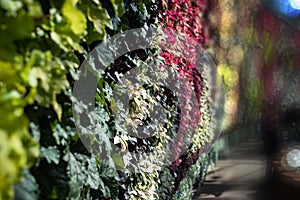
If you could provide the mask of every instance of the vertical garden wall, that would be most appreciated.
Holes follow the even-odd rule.
[[[208,94],[209,86],[201,72],[196,73],[194,64],[180,55],[173,54],[172,52],[149,49],[140,49],[120,57],[108,67],[108,71],[124,73],[139,62],[147,62],[156,55],[164,65],[173,67],[186,77],[193,86],[192,90],[196,92],[199,105],[199,125],[190,147],[178,158],[161,170],[136,174],[123,172],[108,164],[95,154],[89,152],[82,142],[75,125],[73,110],[81,107],[71,107],[75,100],[71,92],[74,84],[79,77],[79,67],[97,45],[116,34],[132,29],[151,26],[177,32],[187,37],[193,42],[199,44],[205,48],[209,40],[204,23],[208,4],[206,0],[160,1],[148,0],[143,1],[133,0],[124,1],[118,0],[58,0],[42,1],[30,0],[18,1],[9,0],[0,2],[0,98],[0,199],[107,199],[188,199],[192,197],[194,184],[204,180],[208,157],[203,150],[204,144],[210,143],[213,138],[210,134],[211,126],[211,112]],[[125,152],[137,147],[149,148],[154,144],[158,145],[164,141],[162,134],[155,137],[150,145],[137,141],[132,142],[114,124],[112,118],[115,104],[107,98],[109,91],[115,88],[115,83],[108,79],[100,79],[95,97],[97,108],[102,109],[101,113],[102,124],[111,132],[105,132],[104,139],[114,141],[118,138],[118,143]],[[135,114],[142,112],[144,107],[138,103],[148,101],[139,99],[132,106]],[[124,164],[121,158],[112,156],[111,159],[118,165]],[[170,104],[172,98],[168,97],[165,103]]]

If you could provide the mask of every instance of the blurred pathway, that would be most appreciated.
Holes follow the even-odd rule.
[[[196,194],[194,200],[203,199],[225,199],[229,200],[234,199],[238,200],[249,199],[257,199],[258,191],[264,178],[266,161],[263,152],[263,144],[261,140],[255,139],[250,139],[246,142],[242,143],[237,147],[228,155],[220,159],[217,163],[215,171],[208,174],[206,180],[204,184]]]

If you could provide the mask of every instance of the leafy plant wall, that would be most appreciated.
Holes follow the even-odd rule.
[[[0,132],[0,199],[111,199],[171,199],[174,194],[176,199],[185,199],[192,196],[193,183],[197,182],[196,176],[200,172],[202,182],[207,165],[207,155],[199,152],[205,141],[211,141],[209,134],[210,111],[207,93],[208,87],[201,74],[193,74],[193,66],[179,56],[175,56],[167,52],[161,52],[162,61],[167,65],[177,65],[180,70],[194,81],[202,107],[201,114],[201,126],[194,138],[193,144],[190,150],[162,171],[132,175],[120,172],[104,163],[96,156],[87,151],[81,141],[75,128],[72,110],[72,87],[74,82],[78,77],[78,68],[91,50],[102,41],[115,34],[131,29],[146,26],[154,25],[158,27],[173,29],[184,34],[205,46],[208,40],[208,36],[203,24],[207,4],[206,0],[162,1],[147,0],[143,1],[133,0],[122,1],[118,0],[54,0],[46,1],[30,0],[16,1],[0,1],[0,105],[1,109]],[[145,49],[121,58],[116,62],[113,67],[122,67],[130,62],[128,58],[136,56],[142,59],[152,52]],[[109,110],[103,91],[105,86],[104,82],[99,82],[99,92],[96,97],[98,103]],[[129,141],[124,140],[125,149]],[[114,157],[115,162],[119,161]]]

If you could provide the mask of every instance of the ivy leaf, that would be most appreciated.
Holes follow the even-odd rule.
[[[39,79],[44,82],[47,82],[48,80],[47,74],[40,68],[34,67],[30,70],[28,77],[28,82],[31,87],[37,87],[38,85],[38,79]],[[43,88],[47,91],[49,89],[49,85],[47,85],[46,88]]]
[[[28,15],[27,13],[22,11],[17,17],[7,17],[1,13],[0,16],[1,16],[0,21],[2,27],[4,27],[0,29],[0,36],[1,36],[0,40],[0,44],[5,43],[7,43],[30,36],[30,35],[34,28],[34,23],[33,18]]]
[[[115,12],[118,17],[121,17],[123,15],[124,11],[124,5],[123,0],[111,0],[111,2],[113,6]]]
[[[140,2],[139,4],[138,2],[139,11],[140,9],[143,13],[143,17],[149,18],[150,16],[148,13],[146,6],[144,3]]]
[[[117,153],[116,153],[114,154],[113,154],[112,158],[116,165],[118,165],[118,166],[122,168],[120,169],[125,169],[125,165],[123,161],[123,157]]]
[[[21,183],[15,185],[15,194],[14,199],[17,200],[27,200],[38,199],[38,185],[33,175],[27,170],[25,170],[23,175],[23,179]]]
[[[94,189],[98,189],[100,184],[102,184],[99,182],[102,182],[103,185],[103,183],[101,179],[102,178],[99,178],[98,170],[95,158],[93,156],[92,158],[88,160],[88,178],[86,182],[90,187]]]
[[[101,5],[96,6],[94,5],[90,5],[92,6],[88,7],[88,16],[89,20],[93,22],[95,28],[99,34],[103,35],[103,32],[105,32],[105,24],[108,28],[113,29],[113,27],[112,22],[108,13]]]
[[[41,155],[40,155],[43,159],[43,157],[46,158],[47,162],[50,163],[55,162],[53,163],[57,164],[59,163],[60,153],[56,146],[50,146],[46,148],[45,147],[41,147]]]
[[[4,14],[0,12],[0,23],[2,28],[0,28],[0,59],[7,61],[11,61],[15,60],[13,59],[16,54],[16,50],[15,46],[13,42],[20,39],[25,39],[23,38],[29,37],[34,28],[34,23],[33,18],[32,18],[26,13],[22,11],[20,11],[17,17],[8,17],[4,15]]]
[[[40,134],[40,130],[39,127],[36,123],[32,122],[30,122],[29,126],[34,139],[37,139],[35,140],[40,141],[40,136],[41,138]]]
[[[67,126],[61,127],[63,126],[59,123],[54,126],[53,134],[53,138],[54,137],[57,144],[60,145],[66,146],[68,141],[68,138],[74,136],[76,133],[76,129],[75,131],[73,127]]]
[[[62,37],[57,33],[53,31],[53,32],[50,33],[50,36],[53,41],[63,50],[67,52],[68,50],[69,49],[65,46],[67,45],[64,45]]]
[[[13,14],[15,13],[22,8],[23,4],[21,1],[4,0],[3,0],[1,0],[0,3],[0,7],[6,10],[10,13]]]
[[[65,3],[63,4],[62,11],[63,15],[69,20],[71,30],[77,35],[82,35],[84,32],[86,28],[86,19],[84,14],[76,8],[74,2],[71,0],[65,0]]]
[[[100,33],[96,30],[93,23],[89,21],[88,22],[87,24],[88,34],[86,38],[86,42],[89,44],[95,41],[102,40],[104,39],[106,34],[105,29],[105,27],[101,33]]]
[[[62,108],[60,104],[58,103],[56,99],[56,95],[54,93],[52,100],[52,104],[54,111],[55,111],[59,121],[61,121],[62,112]]]

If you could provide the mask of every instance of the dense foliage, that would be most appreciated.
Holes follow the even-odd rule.
[[[192,184],[185,186],[179,183],[186,177],[185,182],[190,182],[195,173],[205,169],[205,162],[198,160],[201,146],[213,138],[209,138],[210,111],[208,99],[208,89],[202,74],[196,74],[193,65],[185,60],[180,55],[176,57],[168,52],[152,52],[146,49],[132,53],[117,60],[111,68],[113,71],[128,65],[135,59],[146,61],[151,58],[150,54],[160,54],[162,61],[168,65],[176,66],[195,84],[194,88],[197,92],[201,109],[201,123],[198,132],[193,139],[193,144],[189,151],[162,171],[132,175],[121,172],[103,162],[96,156],[87,151],[81,141],[75,128],[72,112],[72,86],[77,77],[78,67],[96,45],[117,33],[134,28],[152,25],[164,28],[170,28],[186,35],[194,41],[205,44],[206,37],[202,19],[205,12],[207,1],[161,1],[147,0],[142,2],[137,0],[129,0],[124,2],[120,0],[67,0],[63,1],[57,0],[46,1],[30,0],[16,1],[9,0],[0,2],[0,104],[1,108],[0,135],[0,199],[12,199],[14,194],[16,199],[105,199],[168,199],[179,189],[183,191],[176,193],[176,199],[184,199],[190,195]],[[105,99],[105,92],[114,86],[107,80],[101,80],[98,85],[99,90],[96,96],[97,103],[109,113],[113,108]],[[124,138],[123,142],[124,148],[130,148],[128,141]],[[120,164],[119,158],[112,158],[115,162]],[[22,181],[15,185],[13,190],[13,184]]]
[[[37,173],[36,176],[40,186],[41,196],[45,195],[54,198],[62,198],[63,193],[68,193],[68,178],[66,170],[67,162],[60,162],[64,158],[60,156],[65,147],[69,147],[71,141],[76,141],[76,133],[68,128],[67,123],[70,119],[70,107],[65,99],[69,94],[70,80],[80,62],[76,54],[84,55],[87,50],[82,44],[88,45],[95,41],[103,40],[106,36],[106,28],[114,29],[112,18],[118,19],[124,11],[124,4],[119,1],[112,1],[111,16],[99,1],[67,1],[51,1],[42,3],[38,1],[1,1],[0,5],[1,21],[1,39],[0,43],[1,59],[1,76],[0,80],[1,86],[1,160],[1,199],[10,199],[13,194],[12,184],[22,178],[22,171],[29,166],[39,153],[37,140],[40,142],[40,156],[33,170],[41,173],[40,169],[44,168],[41,183]],[[34,184],[26,185],[28,181],[35,181],[31,174],[27,173],[27,177],[25,187],[34,186]],[[70,156],[68,160],[71,164],[72,155],[66,149],[64,157]],[[64,184],[56,184],[62,180],[66,180]],[[47,172],[52,174],[46,178]],[[29,195],[26,199],[33,199]],[[28,190],[38,189],[33,187]],[[29,132],[31,128],[32,137]],[[77,194],[70,194],[71,197]]]

